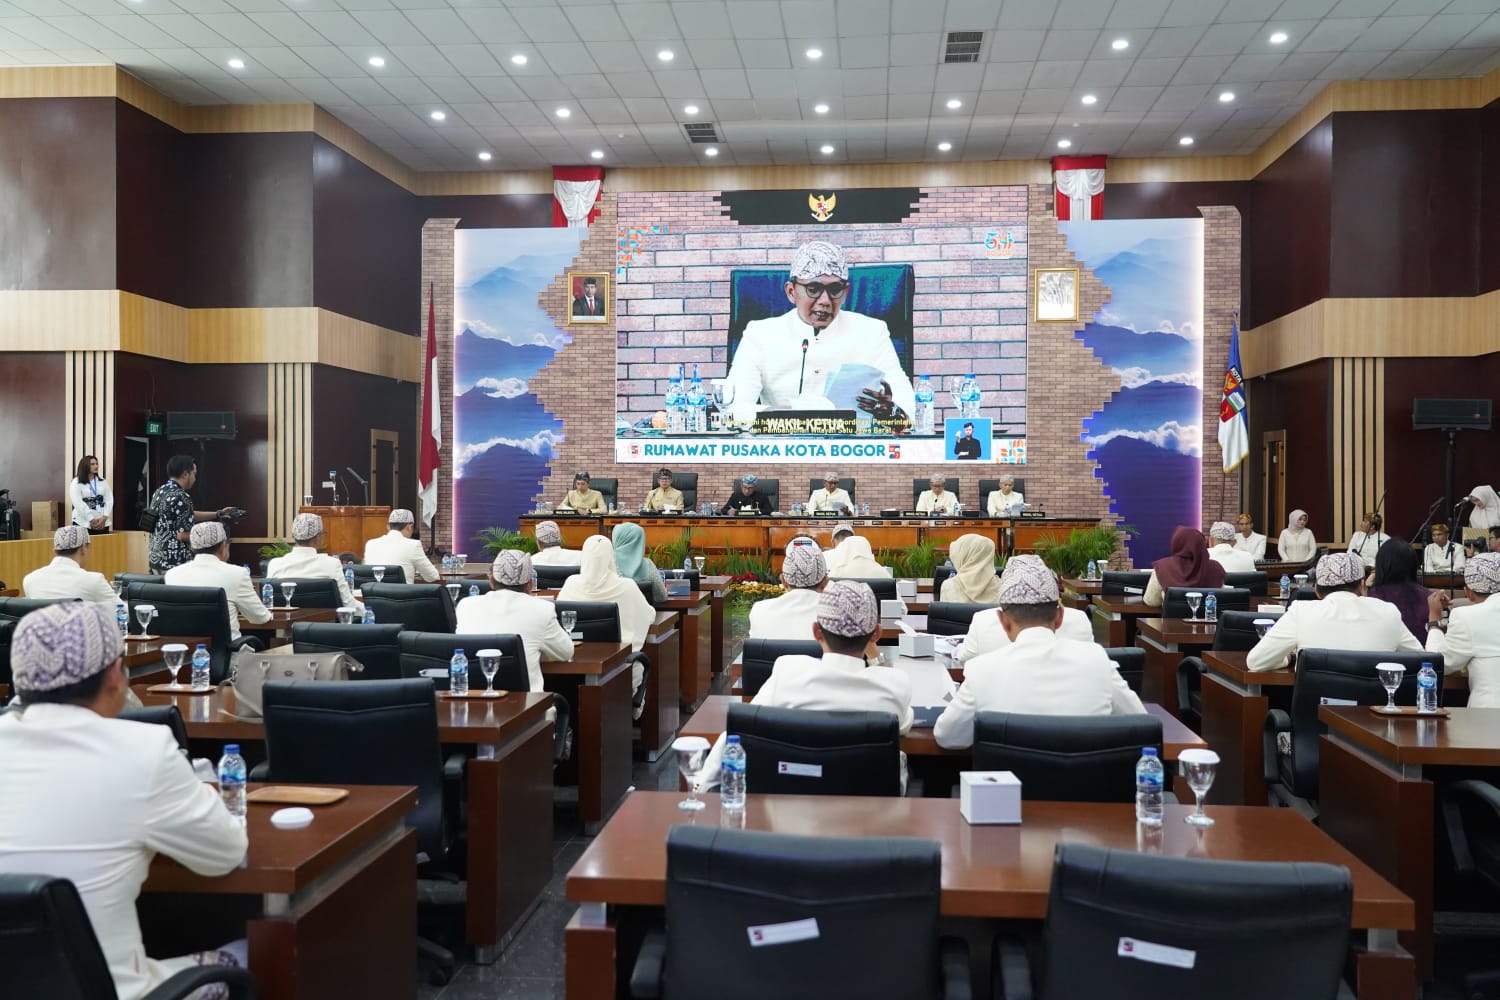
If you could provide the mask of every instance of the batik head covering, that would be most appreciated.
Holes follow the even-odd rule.
[[[556,546],[561,544],[561,532],[557,523],[550,520],[545,520],[537,523],[535,527],[535,538],[539,546],[544,547]]]
[[[781,574],[783,582],[790,588],[808,588],[815,587],[827,577],[828,572],[824,555],[814,546],[801,546],[790,549],[786,554]]]
[[[1235,530],[1233,525],[1225,521],[1215,521],[1211,526],[1209,532],[1209,536],[1216,541],[1228,543],[1232,543],[1235,535]]]
[[[823,630],[832,634],[848,638],[857,638],[872,635],[879,627],[879,604],[869,586],[858,581],[834,580],[821,592],[817,606],[816,619]]]
[[[498,553],[492,564],[492,574],[497,585],[509,587],[522,586],[531,580],[533,570],[529,555],[521,550],[507,549]]]
[[[53,545],[54,552],[66,552],[78,549],[89,543],[89,535],[86,527],[75,524],[70,524],[57,529],[54,534]]]
[[[811,241],[801,245],[793,256],[789,271],[791,280],[810,281],[824,275],[829,275],[841,279],[847,280],[849,271],[848,261],[842,249],[830,243],[822,241]]]
[[[1467,561],[1464,572],[1466,586],[1477,594],[1487,595],[1500,593],[1500,553],[1485,552],[1476,555]]]
[[[1363,580],[1367,572],[1364,563],[1357,555],[1347,552],[1336,552],[1324,556],[1318,560],[1315,569],[1315,582],[1318,587],[1325,588],[1343,586]]]
[[[112,609],[106,604],[86,601],[70,601],[46,606],[26,614],[15,627],[11,648],[11,666],[15,688],[20,691],[46,692],[83,681],[99,673],[122,655],[123,647]]]
[[[797,548],[810,548],[821,553],[821,547],[811,536],[805,535],[800,535],[791,539],[784,548],[784,554],[788,554]]]
[[[741,477],[741,483],[746,485],[755,486],[758,481],[755,475],[747,473]]]
[[[1014,555],[1008,560],[999,580],[999,602],[1001,606],[1046,604],[1058,602],[1060,596],[1056,576],[1040,557],[1032,554]]]
[[[934,474],[929,477],[929,485],[946,485],[946,477],[941,474]]]
[[[301,513],[296,516],[293,522],[291,532],[292,539],[297,542],[302,543],[311,541],[324,532],[324,528],[321,516],[311,513]]]
[[[388,524],[413,524],[415,520],[412,510],[399,508],[392,510],[388,518]]]
[[[844,535],[854,535],[854,526],[849,522],[840,522],[835,525],[832,535],[835,540]]]
[[[189,545],[193,550],[203,550],[212,549],[222,544],[226,540],[227,536],[222,524],[216,521],[205,521],[194,524],[190,531]]]
[[[838,481],[839,477],[836,471],[830,469],[825,472],[823,479],[824,483],[832,482],[836,483]]]

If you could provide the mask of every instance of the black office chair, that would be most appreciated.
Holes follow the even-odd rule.
[[[458,582],[460,586],[458,602],[464,600],[471,596],[482,596],[491,592],[495,589],[490,578],[465,578],[467,579],[449,581],[444,584],[445,588],[451,583]]]
[[[994,479],[980,479],[978,483],[979,497],[979,505],[978,509],[982,512],[988,512],[988,503],[990,494],[999,489],[999,478]],[[1024,477],[1016,477],[1013,482],[1014,491],[1025,495],[1025,482]]]
[[[563,611],[573,611],[577,617],[573,632],[580,634],[581,641],[619,643],[621,639],[621,629],[618,606],[611,602],[556,601],[555,609],[559,617]]]
[[[36,598],[0,597],[0,621],[18,622],[25,614],[43,607],[72,600],[79,600],[75,598],[41,599]]]
[[[576,565],[534,565],[534,570],[537,576],[537,588],[547,590],[558,590],[568,578],[581,572],[581,567]]]
[[[218,587],[186,587],[162,584],[132,583],[127,587],[126,594],[130,609],[130,631],[139,635],[140,629],[134,613],[136,606],[143,603],[154,605],[158,614],[151,623],[152,634],[171,636],[202,636],[207,638],[212,683],[217,684],[225,679],[233,652],[243,649],[257,650],[263,648],[259,639],[246,635],[231,643],[228,618],[229,610],[225,591]]]
[[[1152,715],[1072,716],[979,712],[974,725],[973,769],[979,771],[1011,771],[1021,780],[1023,800],[1090,802],[1134,802],[1135,768],[1144,746],[1155,746],[1159,753],[1162,745],[1162,723]]]
[[[11,666],[11,648],[14,630],[17,622],[9,620],[0,620],[0,681],[8,690],[13,688],[13,678]]]
[[[894,714],[874,711],[836,712],[766,707],[732,699],[728,705],[726,733],[739,735],[747,757],[747,785],[768,794],[805,794],[901,796],[899,722]],[[785,765],[810,765],[806,768],[791,768],[788,774]]]
[[[857,997],[863,1000],[956,1000],[971,997],[968,948],[959,941],[938,938],[942,855],[936,842],[903,838],[803,836],[680,825],[668,832],[665,928],[648,932],[630,979],[633,998],[678,997],[723,1000],[764,1000],[768,997]],[[757,927],[789,927],[801,920],[817,928],[807,939],[758,948]],[[882,942],[900,942],[899,947],[879,947]]]
[[[955,636],[967,634],[977,613],[987,610],[994,611],[995,605],[937,601],[929,604],[927,632],[936,636]]]
[[[617,502],[618,480],[614,478],[596,477],[591,480],[590,485],[600,492],[606,505]]]
[[[1248,611],[1250,607],[1250,591],[1241,588],[1169,587],[1165,590],[1162,607],[1162,617],[1168,619],[1188,618],[1192,613],[1186,599],[1186,594],[1192,592],[1206,595],[1213,592],[1217,598],[1219,615],[1228,610]],[[1201,620],[1205,614],[1201,601],[1197,616]]]
[[[401,678],[399,638],[402,630],[400,624],[392,623],[367,625],[352,624],[297,622],[292,625],[293,652],[297,653],[346,652],[364,667],[363,671],[351,674],[349,678],[365,681],[392,680]]]
[[[912,501],[910,509],[915,510],[920,499],[921,494],[931,488],[930,480],[926,478],[912,478]],[[957,478],[948,478],[945,484],[945,490],[962,503],[962,497],[960,483]]]
[[[164,574],[147,574],[128,572],[115,573],[114,580],[122,584],[122,588],[132,583],[150,583],[159,584],[164,582]]]
[[[373,571],[374,566],[355,562],[352,566],[355,589],[360,589],[369,584],[376,582]],[[383,570],[381,583],[406,583],[404,566],[386,564]],[[296,596],[300,605],[301,590],[299,586]]]
[[[56,1000],[116,1000],[118,994],[99,942],[77,889],[70,880],[43,875],[0,874],[0,962],[7,996],[22,998],[52,998]],[[141,1000],[184,1000],[205,986],[224,984],[231,1000],[255,1000],[257,994],[254,976],[246,969],[218,965],[194,967],[176,973],[144,995]]]
[[[1453,873],[1470,885],[1482,884],[1491,896],[1500,888],[1500,790],[1487,781],[1464,779],[1438,784],[1439,805]],[[1493,1000],[1500,992],[1500,970],[1485,969],[1467,973],[1464,977],[1463,996],[1480,1000]],[[1493,912],[1493,897],[1488,908]]]
[[[694,472],[672,472],[672,486],[683,494],[683,499],[685,510],[692,511],[697,507],[698,501],[697,497],[698,473]],[[648,487],[648,491],[655,486],[654,481],[652,487]]]
[[[1023,949],[1009,937],[996,941],[993,996],[1006,999],[1073,1000],[1084,997],[1212,997],[1216,1000],[1328,1000],[1341,995],[1341,974],[1350,943],[1353,893],[1349,869],[1317,863],[1270,863],[1163,857],[1066,842],[1057,844],[1044,932],[1044,947],[1035,989]],[[1168,949],[1172,960],[1153,958],[1128,942]]]
[[[478,650],[489,648],[499,649],[502,653],[494,684],[496,690],[517,691],[530,691],[530,681],[524,647],[520,636],[512,634],[463,634],[419,632],[406,630],[399,634],[400,669],[403,679],[422,678],[421,670],[437,669],[446,672],[456,649],[463,649],[469,663],[470,689],[482,689],[484,681],[478,656]],[[438,686],[446,688],[440,681]]]
[[[1259,619],[1277,620],[1283,611],[1269,612],[1230,610],[1220,610],[1212,647],[1213,651],[1249,651],[1260,639],[1253,623]],[[1200,728],[1202,717],[1202,675],[1207,670],[1203,660],[1196,656],[1188,656],[1179,661],[1176,674],[1178,697],[1178,712],[1183,722],[1196,731]]]
[[[776,660],[785,655],[805,655],[822,659],[822,647],[815,639],[799,640],[748,638],[744,642],[741,655],[741,693],[746,697],[753,697],[769,678]]]
[[[1121,676],[1133,692],[1140,694],[1145,665],[1145,649],[1137,647],[1110,647],[1105,649],[1106,654],[1114,663]]]
[[[895,579],[890,577],[872,578],[855,578],[833,577],[830,579],[837,579],[852,582],[862,583],[870,587],[877,601],[884,600],[897,600],[897,589]]]
[[[1247,589],[1252,597],[1268,597],[1269,578],[1265,572],[1257,571],[1253,572],[1237,572],[1225,574],[1224,587]]]
[[[186,756],[189,752],[188,734],[180,712],[175,704],[134,707],[125,707],[117,717],[124,720],[164,726],[171,732],[179,748]]]
[[[1101,595],[1109,596],[1140,597],[1144,595],[1150,576],[1150,571],[1117,571],[1105,570],[1101,575]]]
[[[456,614],[454,605],[445,587],[439,584],[398,584],[382,583],[368,585],[362,588],[363,604],[374,613],[377,623],[399,623],[405,631],[453,633],[456,629]]]
[[[945,563],[934,567],[933,574],[933,594],[940,597],[942,592],[942,586],[954,573],[953,567]],[[994,573],[998,578],[1004,570],[997,566]]]
[[[1417,675],[1423,663],[1431,663],[1440,680],[1443,675],[1443,656],[1427,652],[1376,652],[1303,648],[1297,655],[1290,713],[1275,708],[1267,713],[1262,740],[1264,779],[1272,792],[1280,797],[1316,801],[1319,793],[1319,741],[1327,727],[1318,720],[1318,710],[1324,698],[1342,699],[1358,705],[1384,705],[1387,700],[1387,693],[1379,680],[1375,665],[1382,662],[1401,663],[1406,669],[1395,698],[1398,704],[1415,705]],[[1278,734],[1289,734],[1290,754],[1281,754],[1278,748]],[[1442,687],[1439,683],[1438,698],[1442,701]]]
[[[280,578],[268,578],[267,582],[272,584],[274,592],[274,607],[287,607],[288,603],[282,589],[282,583],[294,583],[296,586],[292,596],[291,606],[299,608],[335,609],[341,607],[343,603],[337,581],[324,577],[309,578],[301,577],[284,577]]]
[[[838,488],[845,490],[849,496],[851,505],[857,503],[856,490],[856,479],[852,477],[840,477],[837,482]],[[824,480],[820,478],[809,478],[808,495],[824,487]]]

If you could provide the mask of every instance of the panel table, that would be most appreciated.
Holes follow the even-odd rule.
[[[1090,611],[1095,639],[1098,643],[1109,648],[1129,647],[1135,645],[1136,623],[1139,618],[1160,615],[1161,607],[1144,604],[1137,595],[1099,595],[1092,596]]]
[[[712,682],[713,644],[713,593],[702,589],[682,596],[669,596],[659,608],[681,612],[680,667],[679,693],[683,710],[692,711],[708,693]]]
[[[683,636],[681,612],[673,610],[658,610],[642,649],[652,664],[645,681],[646,690],[642,715],[638,721],[641,748],[648,761],[655,761],[667,748],[675,736],[681,716],[680,693]]]
[[[542,660],[543,676],[581,678],[574,707],[576,734],[574,752],[578,764],[579,814],[586,832],[596,832],[629,788],[632,762],[632,673],[628,659],[632,650],[628,643],[577,642],[572,661]]]
[[[1142,697],[1163,705],[1173,715],[1178,715],[1176,677],[1177,666],[1184,656],[1199,655],[1213,645],[1216,623],[1175,618],[1143,617],[1137,620],[1135,645],[1146,650],[1146,661],[1142,685]]]

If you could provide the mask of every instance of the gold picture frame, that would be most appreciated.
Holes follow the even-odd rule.
[[[612,304],[610,298],[610,274],[606,272],[566,271],[569,302],[567,323],[571,325],[586,324],[606,324],[612,321]],[[596,286],[594,300],[594,312],[589,312],[586,286],[590,282]]]
[[[1078,268],[1036,268],[1034,272],[1033,298],[1034,322],[1077,322],[1079,317]]]

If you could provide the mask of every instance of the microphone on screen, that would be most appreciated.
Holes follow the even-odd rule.
[[[806,358],[809,347],[809,339],[803,338],[801,345],[802,356],[801,369],[799,372],[799,387],[798,391],[800,396],[802,392],[805,375]]]

